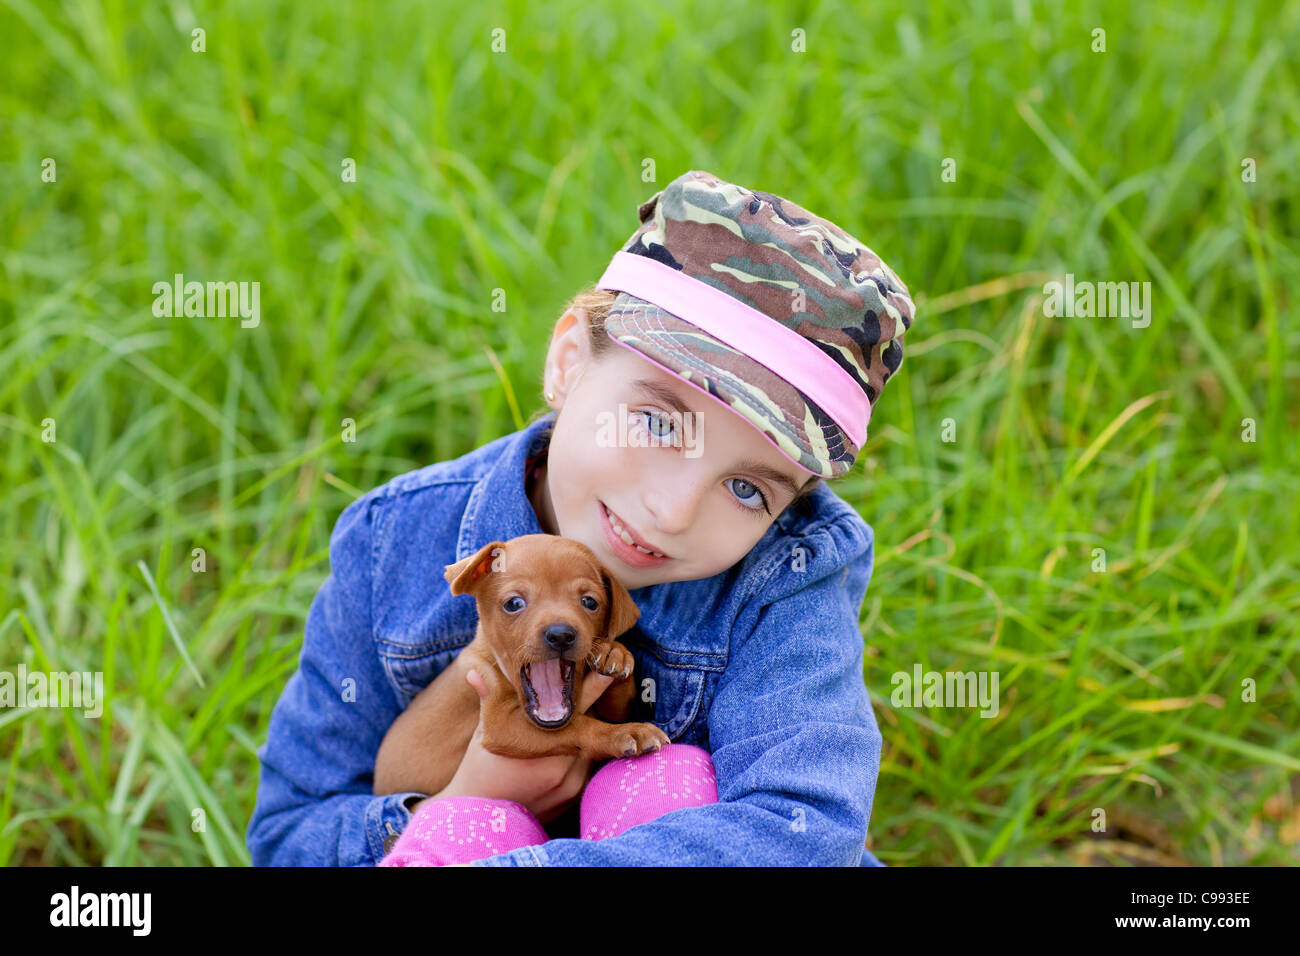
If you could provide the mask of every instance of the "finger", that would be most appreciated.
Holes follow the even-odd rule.
[[[562,786],[562,790],[567,800],[581,793],[588,782],[590,771],[593,761],[589,758],[579,756],[574,762]]]
[[[589,671],[582,684],[579,696],[579,712],[584,713],[598,700],[608,686],[614,681],[616,677],[603,675],[595,671]]]
[[[587,774],[592,761],[585,758],[575,758],[564,778],[541,799],[541,811],[536,814],[541,823],[548,824],[569,810],[578,802],[587,783]]]

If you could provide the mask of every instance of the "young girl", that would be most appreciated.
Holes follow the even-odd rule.
[[[873,566],[873,531],[823,481],[849,472],[865,439],[867,421],[883,386],[898,368],[914,307],[904,284],[873,252],[837,226],[786,200],[691,170],[638,207],[641,225],[594,288],[578,296],[557,323],[546,359],[544,392],[550,411],[464,457],[404,474],[357,500],[342,513],[331,539],[331,573],[311,606],[300,665],[271,716],[258,798],[247,836],[255,865],[876,865],[865,846],[882,742],[864,683],[859,613]],[[478,611],[470,595],[450,596],[443,569],[490,543],[536,532],[563,535],[584,543],[628,589],[642,616],[619,640],[636,657],[637,720],[654,721],[673,741],[659,752],[592,765],[583,758],[502,759],[481,748],[477,732],[451,784],[439,794],[372,794],[375,754],[396,717],[474,637]],[[581,689],[584,710],[610,680],[601,677]],[[566,815],[581,795],[576,831]]]

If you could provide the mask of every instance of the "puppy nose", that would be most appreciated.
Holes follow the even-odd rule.
[[[576,631],[571,626],[563,624],[552,624],[546,629],[543,636],[546,644],[557,651],[564,652],[571,648],[577,639]]]

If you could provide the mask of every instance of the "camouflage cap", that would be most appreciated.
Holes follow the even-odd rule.
[[[914,307],[906,286],[873,251],[834,224],[781,197],[728,183],[708,172],[693,170],[675,179],[638,208],[641,225],[610,264],[596,287],[620,291],[603,326],[611,339],[636,352],[724,404],[760,430],[785,456],[809,473],[832,479],[850,470],[865,439],[867,422],[885,383],[902,364],[902,336],[913,320]]]

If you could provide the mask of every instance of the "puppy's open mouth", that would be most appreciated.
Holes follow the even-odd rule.
[[[521,669],[521,685],[524,695],[524,709],[529,718],[541,727],[552,728],[563,726],[571,718],[573,711],[573,683],[575,667],[574,662],[558,657],[526,664]]]

